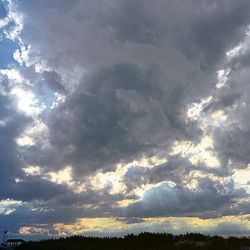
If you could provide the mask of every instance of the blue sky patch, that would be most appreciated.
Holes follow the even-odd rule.
[[[7,15],[7,13],[5,1],[0,1],[0,19],[2,19],[6,17]]]
[[[12,40],[8,39],[4,39],[0,41],[0,68],[8,68],[9,65],[18,65],[18,64],[13,58],[13,54],[15,50],[19,48],[19,46],[17,42],[13,42]]]

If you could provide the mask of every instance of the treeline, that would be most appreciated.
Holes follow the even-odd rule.
[[[245,237],[241,238],[235,237],[224,238],[219,236],[210,236],[194,233],[190,233],[182,235],[175,235],[164,233],[160,234],[150,233],[142,233],[138,235],[128,235],[123,238],[108,237],[104,238],[93,237],[75,236],[65,238],[45,240],[36,242],[27,242],[17,247],[16,250],[143,250],[194,250],[198,249],[209,250],[240,250],[244,246],[250,246],[250,237]]]

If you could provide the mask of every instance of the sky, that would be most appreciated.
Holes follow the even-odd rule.
[[[99,236],[118,236],[145,231],[175,233],[196,232],[211,234],[244,236],[250,234],[250,100],[250,0],[102,0],[1,0],[0,5],[0,230],[9,230],[9,237],[21,237],[25,239],[36,239],[65,236],[75,234]]]

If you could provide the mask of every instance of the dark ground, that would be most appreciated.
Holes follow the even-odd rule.
[[[16,248],[18,250],[89,250],[142,250],[159,250],[163,249],[176,250],[194,250],[198,249],[211,250],[240,250],[244,246],[250,246],[250,237],[239,238],[235,237],[225,238],[218,236],[204,236],[206,235],[192,233],[183,235],[162,234],[142,233],[138,235],[128,235],[123,238],[99,238],[79,236],[74,236],[66,238],[46,240],[37,242],[28,242]]]

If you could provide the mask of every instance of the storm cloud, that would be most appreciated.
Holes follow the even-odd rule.
[[[217,219],[226,216],[247,216],[249,212],[249,180],[245,178],[249,172],[250,138],[249,115],[249,43],[250,5],[247,0],[210,0],[164,1],[134,0],[122,1],[106,0],[102,1],[76,0],[33,1],[27,0],[15,3],[10,0],[6,2],[6,18],[2,20],[3,38],[13,41],[17,47],[13,52],[13,62],[6,65],[7,71],[1,68],[0,91],[0,173],[1,199],[4,205],[0,213],[1,219],[15,234],[19,231],[35,234],[39,231],[54,234],[58,233],[63,226],[77,224],[81,219],[108,218],[127,226],[136,224],[144,226],[149,218],[170,217],[188,217],[204,219]],[[225,222],[219,222],[217,227],[208,228],[208,232],[225,232]],[[164,226],[157,224],[152,225],[153,230],[163,230]],[[84,227],[83,232],[91,232],[97,230]],[[239,231],[238,225],[235,221],[235,234]],[[26,214],[25,209],[31,212],[30,218]]]

